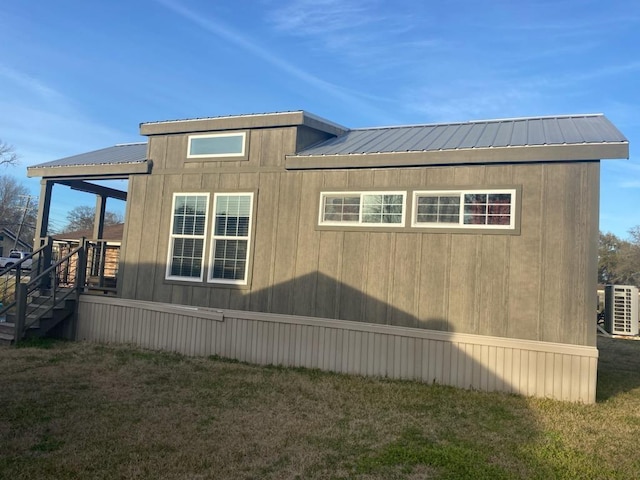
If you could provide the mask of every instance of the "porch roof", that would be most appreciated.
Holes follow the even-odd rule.
[[[149,173],[152,162],[147,158],[147,142],[136,143],[120,144],[114,146],[63,158],[52,161],[31,166],[27,168],[27,177],[70,177],[80,175],[84,177],[91,176],[115,177],[139,173]]]

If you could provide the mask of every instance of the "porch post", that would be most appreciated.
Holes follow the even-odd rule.
[[[36,228],[34,242],[34,249],[40,246],[44,245],[45,240],[48,235],[48,229],[52,192],[54,181],[45,179],[41,179],[41,190],[39,198],[39,202],[38,215],[36,223]]]
[[[99,286],[103,286],[104,268],[104,246],[102,239],[104,232],[104,222],[106,210],[106,202],[108,197],[105,195],[96,194],[96,201],[95,214],[94,221],[93,238],[96,242],[92,260],[91,275],[98,276]]]
[[[96,204],[94,222],[93,234],[93,238],[97,240],[101,240],[103,235],[105,214],[106,208],[106,203],[107,197],[102,195],[97,194],[96,197]]]

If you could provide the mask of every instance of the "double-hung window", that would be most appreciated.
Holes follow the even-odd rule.
[[[365,226],[396,227],[404,225],[406,192],[321,192],[319,225],[345,226]]]
[[[516,193],[515,189],[497,189],[495,190],[440,191],[414,191],[413,206],[413,218],[412,225],[416,227],[443,228],[515,229],[515,215]]]
[[[182,280],[198,282],[204,281],[205,264],[207,269],[206,280],[211,283],[246,285],[249,271],[249,255],[253,208],[254,193],[214,193],[213,198],[213,224],[209,232],[208,220],[210,206],[208,193],[175,193],[173,199],[171,228],[166,276],[167,280]],[[204,255],[209,250],[208,260]],[[210,247],[206,246],[210,238]]]
[[[247,279],[251,229],[251,222],[253,203],[253,193],[215,193],[214,198],[214,207],[215,217],[212,238],[211,257],[208,281],[212,282],[234,284],[247,284]]]
[[[201,281],[203,277],[204,253],[206,234],[207,213],[209,200],[209,193],[181,193],[174,194],[173,201],[170,241],[166,275],[167,279],[175,279],[193,281]]]

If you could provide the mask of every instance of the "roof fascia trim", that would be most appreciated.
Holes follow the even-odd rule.
[[[27,167],[27,177],[46,177],[50,178],[63,177],[79,177],[112,176],[138,174],[147,174],[151,172],[152,163],[149,159],[142,162],[90,165],[63,166],[55,167]]]
[[[285,167],[289,169],[363,168],[442,165],[540,162],[553,161],[582,161],[606,159],[629,159],[629,146],[628,141],[614,144],[547,145],[541,146],[501,147],[432,151],[375,153],[338,155],[286,155]]]
[[[295,111],[282,113],[208,118],[149,123],[140,123],[140,133],[147,136],[169,134],[206,132],[215,131],[298,126],[302,125],[335,135],[341,135],[349,130],[339,125],[303,111]]]

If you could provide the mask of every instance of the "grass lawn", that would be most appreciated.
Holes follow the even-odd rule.
[[[583,405],[462,390],[435,385],[345,376],[310,370],[254,366],[208,358],[192,358],[119,346],[55,342],[21,348],[0,347],[0,479],[316,479],[429,479],[573,478],[592,479],[640,479],[640,342],[601,338],[597,405]]]

